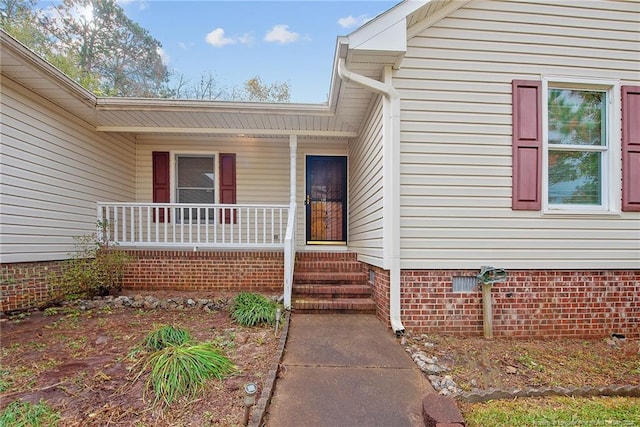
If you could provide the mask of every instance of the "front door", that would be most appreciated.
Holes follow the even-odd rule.
[[[306,238],[307,244],[346,244],[347,218],[347,158],[343,156],[306,156]]]

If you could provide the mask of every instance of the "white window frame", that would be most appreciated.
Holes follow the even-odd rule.
[[[177,169],[176,160],[178,156],[201,156],[214,157],[214,204],[219,204],[219,152],[201,151],[189,151],[181,150],[179,151],[170,151],[170,182],[171,194],[170,199],[171,203],[177,203],[177,174],[176,176]]]
[[[542,77],[542,133],[543,138],[542,167],[542,205],[544,214],[619,214],[621,206],[621,137],[620,84],[618,80],[547,75]],[[606,110],[606,148],[596,147],[580,146],[580,150],[602,152],[602,197],[600,205],[555,204],[549,204],[548,171],[549,150],[548,131],[548,94],[549,88],[557,88],[581,90],[590,90],[606,92],[607,101],[605,106]]]

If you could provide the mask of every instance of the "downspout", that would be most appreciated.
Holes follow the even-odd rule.
[[[383,265],[390,270],[390,292],[389,299],[390,303],[389,312],[391,327],[398,336],[404,333],[404,327],[401,322],[400,287],[400,223],[399,219],[400,195],[399,171],[400,157],[400,97],[398,92],[392,85],[391,66],[385,67],[385,83],[349,71],[346,67],[344,58],[338,58],[338,75],[343,81],[361,86],[372,90],[384,96],[383,113],[383,212]]]

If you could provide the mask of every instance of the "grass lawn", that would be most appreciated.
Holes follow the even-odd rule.
[[[610,397],[593,397],[585,398],[563,397],[553,397],[551,398],[521,398],[509,400],[492,401],[474,404],[466,403],[460,404],[467,427],[534,426],[640,426],[640,398]]]

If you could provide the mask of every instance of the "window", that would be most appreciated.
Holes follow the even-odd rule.
[[[175,164],[176,174],[176,201],[179,203],[210,204],[215,203],[215,156],[199,155],[177,155]],[[199,217],[201,219],[208,218],[213,219],[213,210],[209,210],[208,217],[205,209],[189,209],[179,209],[179,213],[178,217],[187,220],[191,218],[195,219]]]
[[[565,205],[602,206],[604,198],[609,152],[607,134],[607,93],[602,91],[577,90],[550,87],[547,92],[547,202],[549,207]]]
[[[615,83],[604,84],[600,82],[580,81],[566,79],[548,80],[544,79],[543,84],[543,135],[543,199],[545,210],[550,212],[567,211],[613,211],[617,205],[613,197],[619,193],[614,184],[615,165],[619,158],[619,152],[613,148],[619,148],[619,134],[612,125],[612,119],[617,113],[612,110],[616,94],[619,89]]]
[[[171,173],[170,159],[173,155],[169,152],[152,151],[153,203],[171,203],[171,195],[175,194],[174,202],[183,203],[215,203],[217,194],[217,202],[225,204],[236,204],[236,155],[232,153],[206,154],[179,154],[175,156],[175,174]],[[223,214],[219,216],[221,222],[228,223],[236,223],[235,212],[232,218],[231,209],[224,209]],[[160,210],[159,222],[165,222],[164,212]],[[218,177],[216,177],[216,156],[219,160]],[[185,218],[188,219],[189,208],[185,212]],[[209,211],[209,218],[214,218],[211,211]],[[216,184],[220,190],[216,193]],[[205,214],[201,211],[201,218]],[[198,213],[194,212],[194,218]]]
[[[640,211],[640,183],[638,168],[633,165],[640,165],[640,123],[637,119],[640,108],[640,87],[619,85],[618,81],[547,76],[540,80],[513,80],[512,88],[512,209],[542,211],[546,213],[595,213],[616,214],[620,211]]]
[[[179,203],[215,203],[215,156],[196,156],[178,155],[176,158],[176,201]]]

